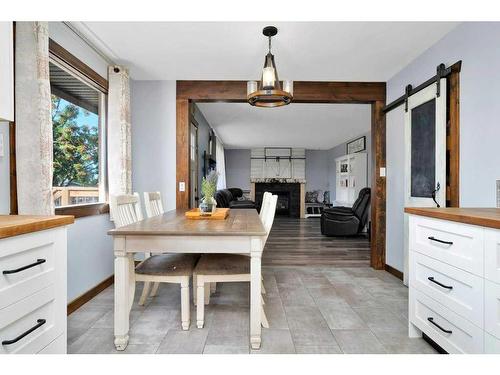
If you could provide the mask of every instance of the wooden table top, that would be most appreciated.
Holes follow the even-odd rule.
[[[158,235],[181,236],[264,236],[266,233],[256,209],[231,209],[228,216],[225,220],[190,220],[185,217],[186,210],[180,210],[169,211],[159,216],[148,218],[138,222],[108,231],[108,235]]]
[[[74,223],[74,217],[67,215],[39,216],[35,215],[0,215],[0,239],[39,231],[49,229]]]
[[[453,207],[445,208],[428,208],[408,207],[404,209],[406,213],[411,214],[435,218],[469,224],[498,229],[500,229],[500,208],[451,208]]]

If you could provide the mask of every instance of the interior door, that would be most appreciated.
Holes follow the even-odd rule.
[[[405,207],[446,207],[446,201],[446,79],[441,78],[439,92],[436,83],[431,85],[408,98],[408,109],[405,115]],[[405,260],[404,283],[407,284],[409,267],[408,260],[408,218],[405,214],[405,242],[404,256]]]
[[[198,173],[199,167],[198,162],[198,127],[191,121],[190,128],[190,184],[189,189],[190,203],[190,207],[193,208],[198,207],[199,196],[198,189]]]

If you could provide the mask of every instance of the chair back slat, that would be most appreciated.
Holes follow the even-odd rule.
[[[119,195],[110,197],[110,207],[111,215],[114,221],[116,227],[120,227],[126,225],[128,225],[143,219],[142,211],[141,210],[140,199],[138,193],[133,194]]]
[[[146,214],[148,218],[151,217],[161,215],[164,213],[160,192],[144,192],[144,198]]]

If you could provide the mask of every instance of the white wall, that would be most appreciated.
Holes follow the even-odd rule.
[[[331,189],[329,182],[329,150],[306,150],[305,170],[306,180],[306,191],[320,190],[323,192]]]
[[[113,267],[114,257],[111,237],[107,235],[107,231],[114,227],[109,220],[109,215],[97,215],[74,220],[75,224],[69,227],[68,236],[68,302],[73,300],[113,274]],[[107,78],[107,63],[94,51],[61,22],[49,22],[49,33],[50,37],[101,75]]]
[[[165,210],[175,209],[176,203],[176,81],[131,81],[132,145],[132,178],[133,190],[141,193],[145,191],[161,191]]]
[[[10,180],[9,157],[9,123],[0,121],[0,137],[3,137],[4,151],[4,156],[0,156],[0,214],[10,214]]]
[[[500,89],[500,76],[495,71],[495,67],[500,66],[500,49],[497,44],[500,39],[500,23],[476,22],[468,22],[459,25],[387,82],[387,103],[404,94],[404,87],[408,84],[417,85],[435,74],[436,67],[439,63],[452,64],[459,60],[463,60],[462,71],[460,75],[460,207],[494,207],[496,203],[495,196],[495,180],[500,178],[500,153],[498,148],[500,136],[498,93]],[[403,270],[403,246],[402,233],[404,195],[401,188],[404,171],[401,161],[404,157],[402,128],[404,123],[403,111],[399,108],[387,117],[387,241],[386,262],[397,269]]]

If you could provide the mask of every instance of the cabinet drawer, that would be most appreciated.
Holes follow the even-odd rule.
[[[439,260],[456,267],[483,277],[484,229],[476,226],[458,223],[418,216],[411,215],[409,219],[409,249]]]
[[[489,280],[500,284],[500,230],[496,230],[487,228],[485,230],[485,245],[484,249],[485,253],[485,278]]]
[[[487,333],[485,333],[485,354],[500,354],[500,340],[493,336]]]
[[[436,301],[417,290],[410,287],[410,321],[426,334],[433,340],[449,353],[482,353],[484,346],[484,335],[483,330],[473,324],[445,307]]]
[[[56,258],[60,252],[64,251],[65,237],[65,230],[55,229],[27,234],[0,240],[0,309],[8,306],[54,283],[56,279],[56,274],[57,262]],[[59,272],[63,272],[62,268]]]
[[[44,348],[39,352],[37,353],[40,354],[67,354],[67,340],[66,335],[62,334],[61,335]]]
[[[49,287],[37,292],[31,296],[24,299],[17,303],[0,310],[0,354],[15,353],[23,353],[28,354],[37,353],[65,331],[66,320],[61,315],[61,310],[55,299],[55,290],[53,286]],[[28,333],[16,342],[9,344],[3,342],[5,341],[14,340],[25,333]]]
[[[416,252],[410,251],[410,286],[411,286],[431,297],[459,315],[469,320],[482,329],[484,323],[483,307],[484,281],[482,278]]]
[[[495,336],[500,340],[500,285],[486,280],[485,283],[485,331]]]

